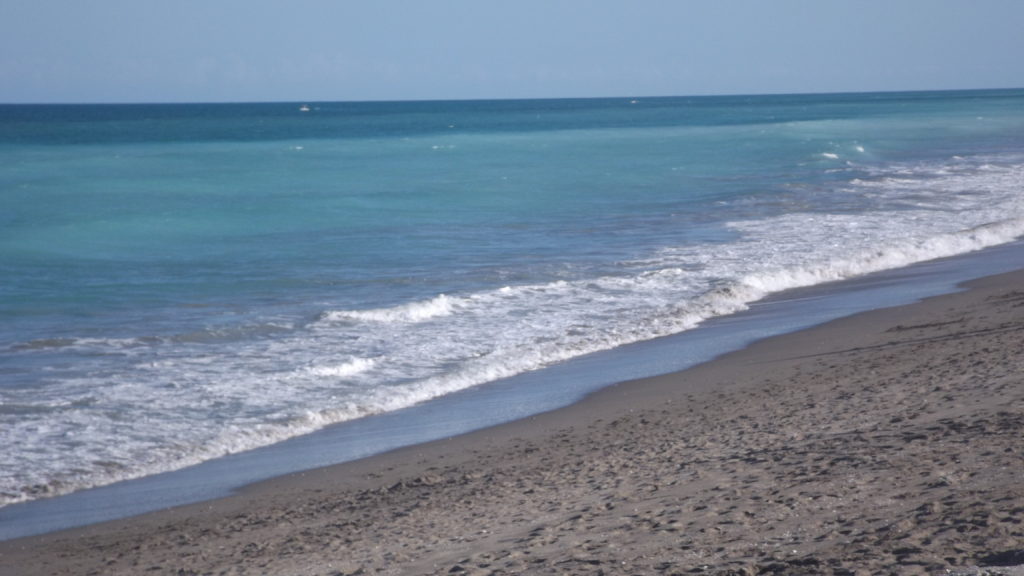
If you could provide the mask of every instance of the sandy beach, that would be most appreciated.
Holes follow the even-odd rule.
[[[305,575],[370,574],[1020,574],[1024,559],[1024,271],[973,281],[967,291],[898,308],[873,311],[765,341],[684,372],[612,386],[569,408],[455,438],[407,448],[365,460],[281,478],[250,487],[237,496],[83,528],[0,543],[0,572],[3,576],[172,574]]]

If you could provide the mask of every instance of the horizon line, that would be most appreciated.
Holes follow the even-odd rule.
[[[623,99],[628,100],[686,98],[722,98],[784,96],[835,96],[848,95],[971,92],[1024,90],[1024,86],[1008,86],[1004,87],[910,89],[866,90],[853,90],[792,92],[788,91],[755,93],[654,94],[642,95],[565,96],[460,98],[422,98],[370,99],[317,99],[293,100],[289,99],[247,100],[143,101],[57,101],[35,102],[0,102],[0,106],[113,106],[118,105],[129,106],[140,105],[239,105],[262,104],[322,104],[326,103],[367,104],[451,102],[483,102],[565,100],[608,100]]]

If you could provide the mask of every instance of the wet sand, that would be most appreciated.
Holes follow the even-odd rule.
[[[612,386],[569,408],[446,440],[415,446],[357,462],[292,475],[256,485],[237,496],[83,528],[0,543],[0,575],[172,574],[734,574],[1024,574],[1024,534],[1024,271],[973,281],[969,290],[904,307],[873,311],[765,341],[684,372]]]

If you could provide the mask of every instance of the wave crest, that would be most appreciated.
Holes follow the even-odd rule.
[[[447,316],[455,312],[456,305],[453,299],[441,294],[435,298],[428,300],[413,302],[393,307],[362,310],[349,310],[327,311],[322,319],[333,322],[351,320],[387,323],[416,323],[440,317]]]

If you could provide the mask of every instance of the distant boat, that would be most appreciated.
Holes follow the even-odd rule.
[[[309,106],[305,105],[303,105],[298,109],[302,112],[309,112],[310,110]]]

